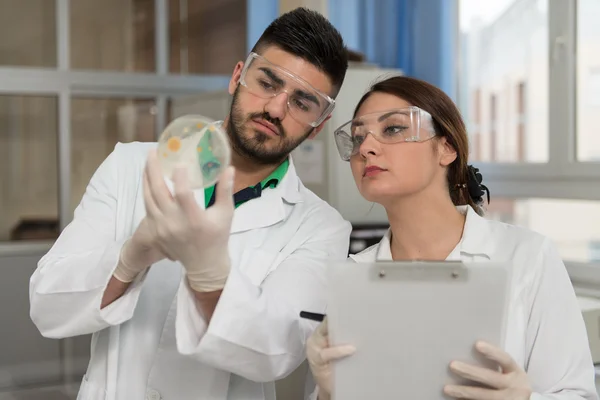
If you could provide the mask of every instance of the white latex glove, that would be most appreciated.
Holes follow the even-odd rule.
[[[471,365],[461,362],[454,361],[449,365],[452,371],[462,377],[489,387],[485,388],[468,386],[450,385],[445,385],[444,392],[449,396],[454,398],[476,400],[494,400],[498,399],[525,400],[529,400],[532,393],[527,374],[513,359],[510,355],[501,349],[485,342],[478,342],[475,347],[477,351],[484,355],[487,358],[497,363],[501,368],[501,372],[496,371],[481,367]]]
[[[144,177],[144,197],[149,227],[155,234],[160,248],[173,259],[181,262],[185,268],[190,287],[197,292],[213,292],[223,288],[230,271],[230,261],[228,251],[228,244],[234,209],[233,196],[232,196],[234,173],[233,167],[229,167],[221,174],[216,190],[216,202],[207,210],[198,206],[188,181],[185,168],[177,168],[173,173],[174,193],[173,197],[165,183],[158,161],[156,151],[151,151],[148,157]]]
[[[130,239],[123,245],[120,255],[119,263],[113,274],[119,281],[128,283],[134,280],[137,275],[153,264],[165,258],[170,258],[165,252],[161,250],[155,234],[151,229],[147,218],[144,218]]]
[[[354,347],[349,345],[329,347],[328,328],[327,319],[326,317],[313,333],[307,342],[307,356],[310,368],[319,389],[319,400],[325,400],[329,399],[332,389],[332,372],[331,361],[337,360],[352,355],[355,351]]]

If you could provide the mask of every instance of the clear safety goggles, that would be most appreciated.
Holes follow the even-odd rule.
[[[287,93],[287,104],[290,115],[299,122],[315,127],[322,123],[332,111],[335,105],[335,100],[311,86],[310,84],[288,71],[270,62],[261,56],[253,52],[248,56],[240,77],[240,83],[251,93],[262,98],[273,98],[283,93]]]
[[[428,140],[435,136],[431,115],[422,109],[414,107],[389,110],[365,115],[347,122],[335,130],[334,136],[337,147],[342,160],[349,161],[351,157],[359,153],[360,147],[370,133],[379,143],[390,144],[402,142],[420,142]]]

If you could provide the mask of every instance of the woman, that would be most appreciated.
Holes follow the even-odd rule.
[[[594,382],[594,371],[582,316],[566,270],[556,250],[548,239],[531,231],[482,218],[483,197],[487,189],[481,183],[481,176],[476,169],[467,165],[468,141],[465,126],[455,105],[442,91],[424,82],[409,77],[393,77],[376,84],[365,94],[356,107],[353,119],[334,132],[341,157],[349,162],[359,191],[365,199],[381,204],[386,210],[391,228],[379,244],[351,257],[355,262],[370,262],[376,260],[411,260],[415,259],[481,261],[511,261],[515,267],[513,288],[511,293],[505,350],[486,343],[474,343],[476,349],[501,367],[498,372],[453,361],[449,368],[456,374],[476,383],[472,386],[445,385],[443,392],[451,398],[470,399],[510,399],[514,400],[543,399],[597,399]],[[331,361],[350,355],[355,350],[350,346],[328,347],[326,320],[309,339],[307,353],[312,372],[317,381],[319,400],[329,399],[331,390]]]

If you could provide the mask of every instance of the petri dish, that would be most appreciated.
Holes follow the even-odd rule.
[[[230,163],[231,153],[227,136],[221,122],[199,115],[186,115],[173,120],[165,129],[158,140],[158,157],[163,173],[168,179],[172,179],[173,172],[178,167],[186,167],[191,189],[197,189],[206,188],[212,186],[218,181],[218,177]]]

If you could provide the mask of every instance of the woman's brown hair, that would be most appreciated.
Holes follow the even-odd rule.
[[[449,165],[447,173],[447,181],[450,195],[454,205],[470,205],[477,213],[482,213],[481,205],[483,192],[480,188],[480,174],[478,183],[476,179],[477,171],[470,171],[468,164],[469,146],[466,128],[460,112],[452,100],[440,89],[424,81],[415,78],[400,76],[394,76],[375,83],[370,88],[363,96],[357,105],[354,112],[354,118],[362,105],[373,93],[384,93],[393,95],[406,101],[412,105],[418,107],[427,112],[432,116],[433,123],[437,138],[444,137],[456,152],[457,158]],[[476,199],[471,198],[475,192]]]

